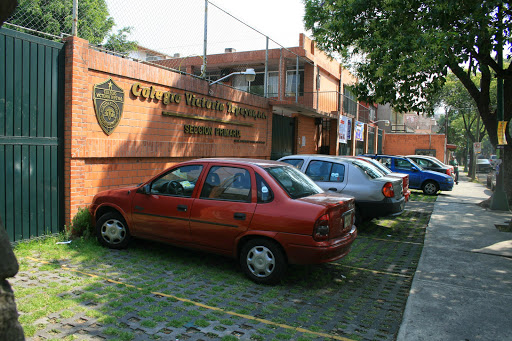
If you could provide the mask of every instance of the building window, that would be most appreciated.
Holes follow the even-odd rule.
[[[356,98],[352,91],[351,91],[347,88],[344,85],[343,111],[344,113],[356,117],[357,113],[357,105]]]
[[[273,72],[268,72],[268,82],[267,87],[268,97],[278,97],[279,83],[279,72],[277,71],[271,71]]]
[[[286,96],[296,96],[297,84],[298,82],[298,86],[299,96],[303,96],[304,88],[304,84],[302,80],[304,76],[304,72],[303,70],[299,70],[298,79],[297,78],[297,74],[296,70],[288,70],[286,74]]]

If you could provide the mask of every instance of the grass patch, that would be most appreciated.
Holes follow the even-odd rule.
[[[160,324],[174,331],[179,328],[212,328],[223,340],[238,339],[245,325],[251,331],[240,337],[255,340],[306,340],[318,338],[314,334],[291,332],[278,326],[263,326],[243,317],[229,314],[233,312],[305,329],[314,332],[348,336],[334,321],[343,321],[344,326],[385,325],[390,340],[397,333],[410,286],[421,252],[425,231],[430,215],[406,210],[402,215],[392,218],[375,219],[360,226],[358,236],[347,256],[334,263],[303,266],[290,265],[287,275],[280,284],[273,286],[257,285],[246,278],[236,267],[236,262],[219,256],[175,248],[162,244],[136,240],[127,250],[110,250],[99,245],[96,240],[76,239],[69,244],[54,244],[65,239],[62,235],[18,244],[14,250],[22,268],[17,276],[35,285],[13,284],[21,320],[27,337],[36,337],[41,330],[50,331],[49,326],[61,319],[74,318],[79,312],[94,325],[94,329],[104,339],[131,340],[138,337],[132,332],[138,328],[153,328]],[[205,304],[204,308],[192,303],[155,295],[151,292],[159,292]],[[431,203],[436,198],[416,192],[411,201]],[[368,339],[367,328],[361,327],[352,336],[356,339]],[[44,260],[49,264],[39,264],[26,257]],[[108,283],[106,277],[123,283]],[[160,334],[147,336],[164,339]],[[97,275],[101,277],[91,277],[84,274]],[[217,306],[220,310],[206,308]]]

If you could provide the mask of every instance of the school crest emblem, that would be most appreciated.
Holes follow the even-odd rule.
[[[100,126],[105,133],[105,134],[110,135],[118,125],[121,119],[124,105],[124,92],[110,77],[108,80],[102,83],[94,85],[93,92],[93,100],[97,119]]]

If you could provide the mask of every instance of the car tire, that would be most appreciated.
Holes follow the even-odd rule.
[[[110,248],[115,249],[120,249],[125,248],[128,244],[131,238],[127,223],[126,222],[122,215],[117,212],[108,212],[100,217],[97,221],[96,226],[96,232],[98,241],[103,245]]]
[[[422,186],[422,191],[427,195],[435,195],[439,190],[439,185],[434,181],[426,181]]]
[[[281,280],[286,271],[287,263],[285,255],[278,243],[272,240],[261,238],[257,238],[249,241],[242,247],[239,260],[240,265],[246,275],[253,281],[259,284],[275,284]]]
[[[364,221],[364,219],[361,213],[361,210],[356,205],[355,210],[355,218],[354,225],[359,228],[360,226]]]

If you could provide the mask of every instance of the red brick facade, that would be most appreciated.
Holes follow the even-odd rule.
[[[414,155],[418,149],[429,150],[436,150],[435,157],[444,162],[448,162],[445,160],[446,142],[446,136],[443,134],[385,134],[383,146],[383,151],[385,154],[396,155]]]
[[[69,38],[66,45],[64,161],[65,195],[65,223],[68,224],[79,208],[87,206],[97,192],[105,189],[140,183],[171,165],[184,160],[202,157],[250,157],[268,159],[271,151],[272,111],[266,99],[219,85],[208,86],[206,81],[89,49],[88,42],[78,38]],[[93,85],[105,82],[110,78],[124,91],[124,107],[120,123],[110,135],[103,132],[96,117],[93,98]],[[181,98],[179,102],[164,104],[162,99],[134,95],[131,88],[138,83],[135,89],[147,88],[146,95],[151,90],[171,93]],[[187,133],[186,125],[209,128],[202,134]],[[215,104],[224,106],[212,110]]]

